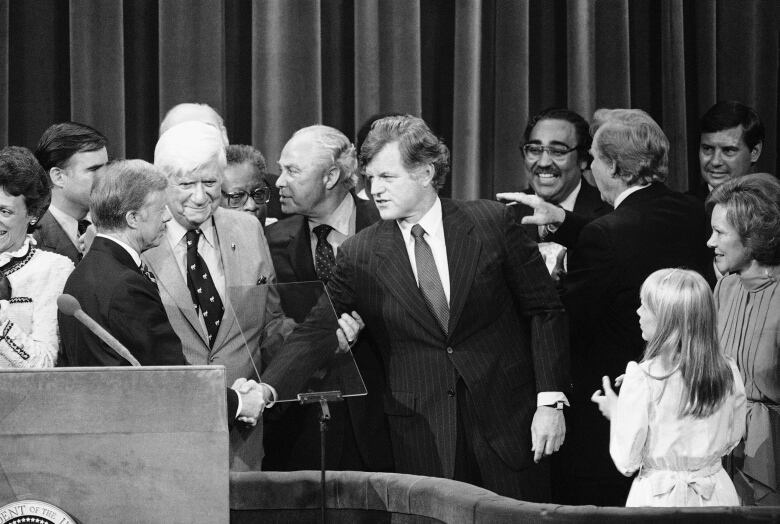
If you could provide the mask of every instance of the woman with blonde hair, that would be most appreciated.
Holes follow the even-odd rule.
[[[734,485],[721,464],[721,458],[729,453],[740,440],[745,429],[745,392],[736,363],[721,352],[716,329],[716,311],[712,293],[705,279],[696,272],[682,269],[661,269],[651,274],[643,283],[640,294],[641,306],[637,311],[643,338],[647,343],[641,363],[629,362],[618,397],[612,390],[608,376],[603,379],[604,395],[597,391],[591,398],[610,421],[610,453],[618,470],[628,477],[639,469],[628,496],[626,506],[737,506],[739,501]]]

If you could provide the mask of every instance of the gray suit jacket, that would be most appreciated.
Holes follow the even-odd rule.
[[[289,330],[289,323],[284,320],[275,298],[266,287],[257,284],[275,283],[275,273],[262,227],[255,217],[243,212],[218,208],[213,216],[226,282],[226,296],[222,298],[225,310],[213,347],[209,349],[207,335],[196,313],[185,278],[176,263],[172,249],[166,238],[158,247],[144,252],[143,258],[156,276],[161,298],[171,324],[181,341],[184,355],[188,363],[194,365],[225,365],[228,385],[240,377],[248,378],[256,376],[249,354],[261,372],[261,346],[279,347],[282,340]],[[262,428],[259,424],[256,428],[236,427],[231,433],[231,470],[260,469],[262,457]]]
[[[60,224],[48,210],[47,210],[38,222],[39,226],[33,233],[38,248],[48,251],[54,252],[67,257],[75,264],[78,264],[81,259],[80,253]]]

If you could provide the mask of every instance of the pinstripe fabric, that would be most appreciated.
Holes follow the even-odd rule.
[[[499,203],[483,201],[465,202],[442,200],[445,239],[451,282],[449,335],[443,334],[417,286],[400,231],[394,221],[381,221],[346,241],[339,250],[336,269],[328,288],[338,312],[357,310],[367,324],[364,333],[381,352],[387,384],[384,404],[390,427],[397,472],[453,477],[456,436],[456,378],[461,376],[469,390],[482,434],[498,455],[513,469],[525,468],[532,464],[530,430],[537,391],[566,391],[568,387],[568,353],[563,308],[535,244]],[[284,373],[286,362],[299,361],[301,356],[285,352],[268,369],[263,380],[294,389],[298,380]],[[307,356],[315,367],[329,355]]]

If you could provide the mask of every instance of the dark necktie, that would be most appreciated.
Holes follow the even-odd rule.
[[[78,223],[77,228],[79,236],[83,236],[88,228],[91,224],[91,221],[87,219],[80,219],[82,220],[78,220]]]
[[[418,223],[412,227],[411,233],[415,241],[415,258],[419,285],[429,310],[433,313],[444,333],[448,334],[449,308],[441,279],[438,273],[430,246],[423,237],[426,232]]]
[[[198,242],[203,233],[198,229],[186,232],[187,250],[187,281],[196,310],[202,314],[207,330],[209,342],[209,347],[212,347],[218,331],[224,311],[223,305],[207,266],[205,262],[198,252]]]
[[[313,231],[318,238],[315,253],[315,269],[318,279],[326,283],[330,280],[335,262],[335,258],[332,246],[327,240],[327,236],[333,229],[331,226],[323,224],[315,227]]]

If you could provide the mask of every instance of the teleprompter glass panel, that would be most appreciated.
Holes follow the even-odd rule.
[[[299,401],[301,394],[327,393],[328,398],[366,395],[366,388],[351,351],[340,351],[336,333],[339,327],[336,313],[322,281],[305,282],[235,287],[227,288],[228,299],[223,321],[237,322],[244,341],[257,339],[260,331],[260,347],[251,347],[246,343],[248,370],[262,376],[263,370],[273,362],[277,365],[283,364],[284,374],[283,384],[273,384],[279,395],[278,402]]]

